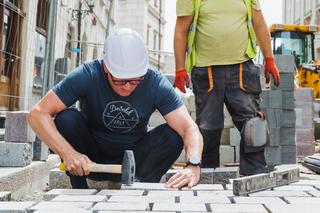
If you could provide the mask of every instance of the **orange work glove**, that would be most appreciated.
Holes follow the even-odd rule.
[[[184,86],[184,82],[186,82],[186,86],[189,87],[190,81],[189,76],[185,68],[181,69],[180,69],[176,71],[175,75],[174,84],[173,86],[178,88],[181,92],[186,93],[185,87]]]
[[[269,83],[270,81],[270,73],[272,76],[274,81],[274,85],[279,86],[280,82],[280,77],[278,69],[276,65],[273,57],[269,57],[265,58],[265,73],[266,83]]]

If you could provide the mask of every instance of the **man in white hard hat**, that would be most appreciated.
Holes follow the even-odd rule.
[[[167,182],[165,186],[176,188],[184,186],[192,187],[199,181],[200,171],[200,162],[203,144],[202,137],[197,126],[192,120],[185,107],[169,82],[160,73],[148,68],[148,55],[146,47],[137,32],[123,27],[112,32],[105,43],[103,60],[96,60],[85,63],[70,73],[66,78],[56,85],[31,109],[28,119],[30,124],[40,139],[46,143],[51,149],[61,157],[68,172],[73,188],[88,188],[86,177],[97,180],[119,180],[119,176],[89,172],[88,163],[105,163],[120,164],[125,150],[133,150],[136,162],[136,178],[142,182],[159,182],[161,178],[180,154],[184,145],[186,151],[187,167],[176,174]],[[159,126],[147,132],[147,126],[150,116],[156,109],[163,115],[167,123]],[[80,102],[80,111],[69,107],[79,100]]]

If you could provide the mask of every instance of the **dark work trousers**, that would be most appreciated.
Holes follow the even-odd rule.
[[[71,145],[74,149],[83,154],[86,154],[94,163],[113,164],[121,164],[125,150],[133,150],[136,164],[136,180],[143,182],[159,182],[161,178],[179,156],[183,148],[183,142],[181,137],[171,128],[166,124],[161,125],[146,133],[145,136],[134,144],[130,144],[119,141],[119,143],[111,143],[107,141],[95,141],[85,120],[81,113],[75,109],[66,109],[57,115],[54,120],[58,130],[62,135]],[[105,180],[118,181],[122,180],[120,175],[100,173],[90,173],[88,177],[82,176],[83,177],[74,176],[67,172],[69,176],[73,188],[88,188],[86,178],[100,181]]]
[[[261,93],[260,76],[259,68],[253,64],[254,63],[250,60],[241,64],[227,65],[220,65],[208,67],[195,67],[192,71],[191,76],[195,98],[196,112],[196,121],[203,136],[204,140],[204,147],[202,159],[202,167],[219,167],[219,151],[220,141],[224,125],[224,121],[223,104],[225,104],[237,129],[241,132],[244,125],[247,120],[258,115],[260,99],[259,94]],[[265,172],[266,166],[264,151],[260,149],[255,152],[245,153],[244,148],[245,144],[243,135],[240,144],[240,173],[249,175]]]

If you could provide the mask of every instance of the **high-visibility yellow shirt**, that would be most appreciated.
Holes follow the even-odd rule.
[[[200,11],[197,24],[197,28],[195,38],[196,62],[196,66],[223,65],[242,63],[250,58],[245,54],[249,40],[249,36],[247,20],[248,19],[246,6],[243,0],[202,0],[201,2]],[[189,16],[194,14],[194,9],[193,0],[177,0],[177,16]],[[252,0],[252,8],[256,10],[261,10],[259,0]]]

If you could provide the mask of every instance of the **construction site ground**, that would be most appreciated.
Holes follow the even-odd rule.
[[[292,212],[319,212],[320,194],[320,176],[312,172],[299,164],[295,165],[283,165],[278,167],[278,169],[287,168],[297,165],[300,169],[300,181],[292,184],[264,191],[253,193],[248,196],[237,196],[233,195],[231,180],[230,184],[200,184],[190,189],[186,188],[178,189],[169,189],[165,188],[163,183],[136,183],[131,186],[119,185],[119,189],[92,189],[84,190],[62,189],[50,189],[49,182],[49,172],[52,168],[56,167],[60,160],[58,156],[54,155],[50,155],[47,161],[43,162],[39,161],[35,161],[26,167],[14,168],[0,168],[0,212],[69,212],[115,212],[119,211],[134,212],[148,211],[159,212]]]

